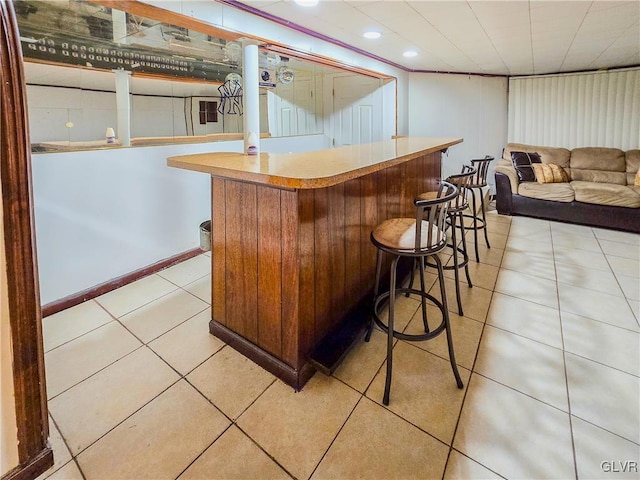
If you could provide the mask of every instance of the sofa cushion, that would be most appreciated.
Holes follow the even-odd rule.
[[[570,167],[570,159],[571,153],[569,149],[555,147],[537,146],[515,143],[508,143],[503,152],[503,158],[508,161],[511,161],[511,151],[533,152],[537,152],[541,159],[542,163],[550,163],[558,165],[562,167],[570,174],[568,170]]]
[[[593,147],[574,148],[571,152],[570,164],[571,166],[571,180],[603,183],[612,183],[620,185],[627,185],[625,152],[621,150],[613,148]]]
[[[572,181],[570,184],[575,193],[575,200],[586,203],[627,207],[634,208],[640,208],[640,194],[634,188],[623,185],[582,181]]]
[[[554,164],[545,164],[541,163],[532,165],[537,183],[564,183],[569,182],[569,177],[562,167]]]
[[[623,186],[627,186],[627,177],[626,173],[622,172],[595,170],[580,169],[572,168],[571,173],[571,179],[575,181],[579,181],[609,184],[614,184]]]
[[[574,192],[569,183],[551,183],[541,184],[537,182],[522,182],[518,187],[518,194],[527,197],[545,200],[564,202],[571,202],[575,200]]]
[[[521,182],[530,182],[536,180],[535,174],[532,167],[532,164],[541,162],[540,156],[534,152],[528,152],[512,151],[511,156],[513,165],[516,170],[518,177]]]
[[[626,169],[627,177],[627,185],[634,185],[635,181],[636,174],[640,169],[640,150],[636,149],[637,150],[629,150],[625,152]]]

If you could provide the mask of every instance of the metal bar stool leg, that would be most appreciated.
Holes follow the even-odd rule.
[[[455,359],[449,316],[444,280],[444,271],[442,267],[442,263],[438,256],[434,254],[434,257],[438,270],[439,279],[443,310],[443,319],[446,337],[447,337],[447,341],[451,365],[456,381],[457,386],[460,390],[464,386],[459,373]]]
[[[423,322],[425,332],[429,332],[429,328],[427,318],[426,300],[425,296],[421,296],[421,306],[422,310]],[[420,257],[419,261],[420,265],[420,272],[421,286],[422,292],[426,292],[425,277],[425,270],[424,257]]]
[[[463,311],[460,293],[459,282],[459,278],[458,257],[456,229],[455,221],[457,214],[451,218],[451,234],[453,249],[454,273],[456,296],[458,307],[458,312],[460,316],[463,316]],[[464,234],[464,230],[462,233]]]
[[[455,215],[459,218],[460,227],[462,235],[462,247],[463,255],[465,262],[465,272],[467,280],[468,285],[470,288],[473,287],[469,272],[468,263],[468,258],[469,260],[466,242],[466,230],[464,226],[464,217],[462,211]],[[454,222],[455,224],[455,217]]]
[[[484,199],[484,195],[482,194],[482,190],[480,190],[480,197],[482,210],[483,226],[484,234],[487,246],[487,248],[491,248],[489,243],[487,227],[486,219],[485,206]]]
[[[382,261],[382,257],[383,253],[382,250],[378,250],[377,255],[376,271],[374,287],[373,304],[373,309],[375,309],[375,304],[379,291],[379,286],[381,273]],[[365,342],[369,342],[372,332],[374,321],[372,316],[369,323],[368,329],[365,336]]]
[[[413,288],[413,284],[415,275],[416,265],[417,259],[414,259],[412,266],[410,278],[408,285],[409,289]],[[410,296],[410,292],[406,292],[405,296],[408,297]]]
[[[395,256],[391,264],[390,271],[390,285],[389,289],[390,295],[389,300],[387,342],[387,361],[385,387],[384,391],[383,402],[384,405],[389,405],[389,400],[392,372],[392,364],[393,342],[394,337],[393,333],[394,327],[395,303],[396,273],[397,265],[399,257]]]
[[[477,224],[477,218],[476,211],[477,213],[475,190],[471,188],[472,201],[472,205],[473,213],[472,211],[473,221],[474,236],[475,254],[477,263],[479,263],[478,241]]]

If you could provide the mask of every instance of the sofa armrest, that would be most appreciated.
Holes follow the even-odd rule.
[[[511,181],[507,174],[496,171],[495,175],[496,187],[496,208],[499,214],[511,215],[513,210],[513,201],[512,196]]]
[[[508,177],[511,185],[510,189],[514,193],[518,193],[519,179],[517,173],[512,164],[506,165],[506,162],[500,161],[495,167],[495,172],[500,173]]]

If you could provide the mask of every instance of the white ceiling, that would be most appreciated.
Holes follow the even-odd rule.
[[[640,1],[595,1],[529,0],[477,1],[333,0],[321,0],[316,7],[302,7],[289,0],[242,0],[237,2],[281,18],[317,33],[340,41],[411,70],[442,71],[506,75],[525,75],[590,70],[640,65]],[[377,40],[363,39],[362,32],[377,28],[383,36]],[[419,54],[413,58],[404,58],[402,52],[412,48]]]

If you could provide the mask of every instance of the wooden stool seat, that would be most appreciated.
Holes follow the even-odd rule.
[[[416,218],[394,218],[385,221],[376,227],[370,236],[381,246],[396,250],[403,250],[408,251],[416,248]],[[426,249],[431,247],[432,245],[429,239],[429,224],[425,219],[422,221],[420,249]],[[431,238],[440,238],[445,237],[438,231],[437,226],[431,226]]]

